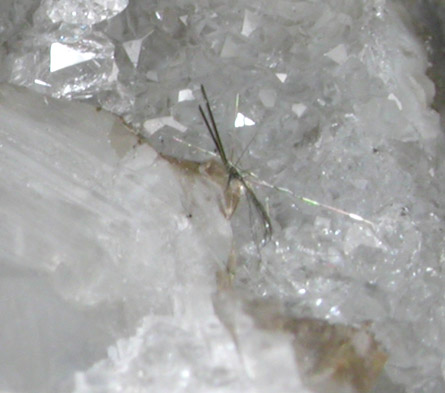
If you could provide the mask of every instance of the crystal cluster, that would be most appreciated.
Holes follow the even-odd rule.
[[[128,5],[128,0],[81,0],[74,2],[70,0],[44,0],[41,5],[42,10],[46,10],[47,15],[53,23],[62,22],[69,24],[90,25],[95,24],[104,20],[109,19],[123,11]]]
[[[242,201],[231,221],[235,242],[226,285],[248,293],[248,297],[272,299],[285,306],[286,318],[319,318],[333,323],[358,325],[370,320],[369,329],[388,351],[384,386],[375,390],[438,393],[445,390],[442,360],[445,355],[445,309],[443,305],[444,217],[443,199],[445,142],[438,113],[431,109],[436,87],[426,75],[428,62],[424,45],[414,33],[400,2],[380,0],[179,1],[17,0],[0,4],[0,78],[58,98],[83,100],[119,115],[161,152],[183,159],[208,160],[214,147],[196,108],[201,101],[200,84],[205,84],[227,154],[237,166],[253,171],[258,177],[246,176],[273,222],[273,240],[261,247],[261,224],[254,206]],[[137,288],[128,290],[135,308],[147,308],[136,315],[138,330],[121,334],[93,366],[80,367],[73,386],[76,392],[135,391],[146,387],[152,391],[271,391],[270,380],[283,391],[303,391],[287,352],[289,337],[267,336],[246,316],[252,330],[252,345],[244,354],[251,362],[269,339],[285,365],[267,373],[268,365],[273,365],[273,356],[254,373],[247,373],[219,316],[210,310],[216,305],[198,291],[183,299],[197,307],[180,315],[182,329],[187,314],[192,327],[200,320],[199,328],[178,331],[171,319],[166,322],[144,302],[159,297]],[[96,285],[79,257],[76,279],[80,290]],[[121,190],[122,203],[131,200],[134,184],[128,184]],[[143,252],[129,241],[124,252],[143,259]],[[64,297],[73,291],[56,268]],[[108,257],[113,260],[124,251],[110,245]],[[114,229],[117,235],[131,237],[125,225]],[[79,157],[73,163],[94,174],[96,165],[86,168]],[[138,277],[137,267],[125,266],[129,274]],[[106,289],[96,288],[98,297],[106,296]]]

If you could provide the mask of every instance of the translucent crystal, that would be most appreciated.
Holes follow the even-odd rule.
[[[276,73],[277,78],[283,83],[285,83],[286,79],[287,79],[287,74],[285,73]]]
[[[264,106],[268,108],[271,108],[275,106],[277,95],[275,90],[269,89],[264,89],[259,91],[259,96]]]
[[[228,36],[225,40],[220,54],[222,58],[226,58],[233,57],[239,53],[240,49],[239,47],[232,37]]]
[[[246,9],[244,14],[244,18],[243,23],[241,34],[247,37],[249,37],[252,33],[257,28],[260,21],[260,18],[257,16],[252,12]]]
[[[37,88],[58,97],[87,97],[98,91],[115,83],[117,77],[114,59],[114,46],[104,35],[73,27],[61,25],[58,30],[39,39],[32,35],[27,36],[22,43],[24,47],[16,55],[11,72],[10,80],[27,86]],[[25,48],[32,44],[36,49],[35,53],[29,53]],[[31,68],[35,70],[32,75],[25,71]]]
[[[156,71],[160,71],[168,68],[173,65],[175,59],[178,59],[179,47],[179,42],[163,32],[159,30],[156,30],[149,34],[142,42],[142,46],[139,58],[138,69],[143,72]],[[152,55],[156,52],[156,56]]]
[[[229,223],[222,213],[218,201],[222,194],[218,185],[198,172],[194,175],[162,159],[148,144],[138,145],[136,137],[116,118],[91,106],[55,101],[24,90],[2,85],[0,89],[0,114],[9,120],[0,124],[0,139],[2,167],[0,186],[2,200],[0,229],[4,240],[0,307],[3,318],[0,339],[3,348],[0,364],[3,389],[11,391],[57,392],[74,381],[75,372],[87,369],[106,355],[107,347],[110,358],[125,367],[142,352],[147,356],[147,365],[160,364],[158,356],[169,358],[164,344],[170,342],[171,351],[181,351],[198,341],[180,332],[189,330],[192,335],[198,334],[194,327],[198,317],[212,320],[212,308],[206,307],[215,288],[214,275],[228,255],[231,235]],[[152,346],[133,342],[127,352],[121,338],[134,331],[147,310],[171,329],[155,328],[159,335]],[[166,375],[165,383],[179,386],[188,379],[185,372],[204,366],[198,352],[186,354],[176,379]],[[192,187],[183,177],[196,176]],[[156,369],[148,367],[145,372],[153,372],[156,376]]]
[[[300,117],[306,112],[307,108],[307,106],[301,103],[297,103],[292,105],[292,111],[297,114],[298,117]]]
[[[142,44],[143,38],[140,39],[128,41],[123,43],[124,49],[125,49],[128,56],[135,67],[137,67],[139,60],[140,53]]]
[[[55,23],[62,22],[74,24],[84,24],[88,25],[97,23],[115,16],[124,10],[128,5],[128,0],[80,0],[76,1],[68,0],[44,0],[43,6],[46,10],[48,17]]]
[[[144,124],[144,127],[146,131],[147,131],[149,135],[153,134],[165,126],[168,126],[177,130],[181,132],[185,132],[188,128],[186,127],[177,121],[171,116],[167,117],[163,117],[154,119],[147,120]]]
[[[204,83],[228,159],[236,165],[272,222],[273,241],[260,248],[256,205],[242,197],[230,221],[235,233],[234,250],[219,286],[245,289],[253,296],[283,299],[290,317],[307,316],[355,326],[371,319],[373,334],[384,343],[390,357],[384,379],[375,392],[407,391],[433,393],[445,391],[441,365],[445,353],[443,331],[445,316],[440,305],[445,279],[440,265],[445,261],[443,231],[444,140],[438,113],[430,107],[440,108],[443,78],[436,78],[437,86],[429,79],[444,68],[428,54],[435,42],[437,55],[443,46],[437,21],[443,8],[439,1],[388,2],[384,0],[302,1],[269,1],[251,0],[208,2],[133,1],[112,19],[108,10],[96,18],[93,7],[74,16],[90,15],[101,24],[54,23],[48,16],[48,5],[61,11],[56,2],[9,0],[0,5],[0,77],[58,97],[86,99],[98,106],[114,111],[152,141],[161,152],[202,161],[214,156],[214,145],[196,106],[203,103],[200,85]],[[182,302],[181,294],[137,315],[149,318],[134,324],[143,330],[120,335],[92,368],[81,364],[75,388],[86,392],[110,389],[133,391],[148,389],[155,391],[259,391],[262,385],[250,379],[219,319],[209,308],[209,299],[198,291]],[[269,392],[295,383],[289,362],[282,373],[272,366],[274,353],[289,359],[283,341],[252,330],[249,364],[251,375],[261,376]],[[94,53],[94,58],[50,73],[50,48],[56,42],[78,53]],[[430,33],[416,36],[419,19],[410,20],[403,7],[426,12],[434,8]],[[165,320],[152,313],[153,309],[182,310],[188,322]],[[255,358],[261,344],[278,345],[266,364]],[[198,366],[184,349],[189,343],[206,353]],[[197,331],[189,327],[199,320],[215,325],[215,336],[204,322]],[[207,366],[218,356],[233,365]],[[188,219],[174,220],[175,228],[187,229]],[[110,255],[130,253],[109,245]],[[190,341],[170,340],[183,334],[193,337]],[[62,252],[53,258],[51,267],[63,260]],[[70,10],[88,3],[72,1]],[[80,274],[80,281],[88,279],[88,273]],[[70,282],[68,273],[59,283]],[[122,199],[133,196],[127,189]],[[196,165],[186,168],[195,174]]]
[[[345,47],[344,44],[341,44],[324,54],[338,64],[340,65],[344,63],[345,63],[348,58],[347,52]]]

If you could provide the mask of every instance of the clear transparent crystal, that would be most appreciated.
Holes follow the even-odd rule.
[[[44,7],[48,16],[54,23],[63,22],[73,24],[84,24],[88,25],[95,24],[104,20],[112,18],[124,10],[128,5],[128,0],[81,0],[77,1],[67,0],[44,0],[42,7]]]

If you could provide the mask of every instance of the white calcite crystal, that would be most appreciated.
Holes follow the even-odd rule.
[[[44,333],[42,342],[67,344],[79,325],[89,326],[88,335],[75,339],[104,343],[77,345],[79,352],[66,352],[73,361],[47,361],[45,372],[29,364],[25,370],[37,370],[24,388],[16,381],[10,391],[47,389],[48,375],[66,375],[67,391],[211,391],[240,392],[298,390],[300,385],[289,357],[289,333],[256,330],[243,336],[247,343],[234,343],[207,296],[216,289],[214,274],[218,268],[221,287],[245,291],[252,298],[270,299],[286,306],[283,318],[320,320],[359,328],[365,324],[388,353],[384,382],[380,381],[375,392],[444,393],[443,360],[445,356],[444,263],[444,137],[438,113],[431,108],[436,88],[427,75],[427,46],[416,36],[403,4],[440,4],[439,0],[430,2],[385,0],[260,0],[175,2],[131,0],[127,2],[15,0],[0,3],[0,78],[56,97],[83,100],[116,113],[142,133],[158,151],[180,159],[164,162],[146,144],[125,148],[105,175],[103,161],[121,136],[110,145],[79,138],[75,130],[47,133],[46,127],[37,134],[46,140],[38,143],[34,132],[44,122],[36,109],[37,121],[23,136],[13,134],[23,120],[10,124],[12,105],[2,117],[10,127],[5,168],[14,168],[15,176],[4,175],[4,254],[14,277],[28,276],[39,260],[46,267],[36,269],[36,285],[28,286],[30,303],[18,303],[21,310],[44,309],[59,295],[63,310],[75,312],[68,323],[54,324],[25,312],[14,316]],[[214,146],[199,115],[198,104],[202,104],[201,83],[206,88],[229,160],[258,175],[247,178],[273,225],[272,241],[261,248],[262,230],[257,208],[243,199],[231,219],[234,245],[230,253],[230,229],[214,196],[207,202],[208,182],[195,188],[210,175],[199,165],[184,177],[184,158],[205,161],[214,156]],[[173,220],[165,218],[152,230],[163,209],[161,199],[141,196],[151,186],[158,191],[164,190]],[[144,168],[152,158],[160,171],[174,172],[181,183],[164,182]],[[196,227],[187,210],[205,203],[209,215]],[[41,347],[23,333],[23,345],[31,354],[26,361],[39,359]],[[24,363],[0,363],[1,375],[13,376]],[[161,264],[146,263],[167,247],[168,257]],[[64,365],[78,360],[77,375],[70,379]],[[18,196],[28,182],[27,192],[41,196],[24,200]],[[285,362],[281,370],[271,364],[278,356]],[[47,204],[40,198],[51,190],[55,193]],[[58,149],[72,139],[77,148]],[[59,218],[60,211],[70,215],[74,222]],[[100,333],[105,323],[114,333]],[[247,317],[246,327],[259,328]],[[96,313],[84,311],[107,304]],[[176,271],[178,260],[188,268]],[[217,193],[227,191],[222,181]],[[91,154],[103,158],[87,161]],[[20,329],[4,324],[16,334]],[[51,333],[49,325],[62,327]],[[79,122],[83,116],[69,115]]]
[[[227,261],[231,243],[231,228],[220,207],[221,188],[207,176],[185,172],[162,158],[147,144],[138,144],[134,135],[115,117],[82,104],[57,102],[27,91],[4,85],[0,87],[0,135],[1,255],[0,314],[2,318],[0,332],[0,370],[2,391],[59,392],[74,382],[74,373],[88,368],[95,362],[107,356],[107,348],[117,340],[133,333],[144,315],[170,328],[161,332],[174,348],[181,343],[174,340],[175,335],[199,334],[199,327],[213,315],[206,305],[216,287],[215,274]],[[116,356],[125,356],[117,350]]]

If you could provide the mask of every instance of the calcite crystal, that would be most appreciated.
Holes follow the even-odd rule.
[[[43,107],[25,100],[37,124],[16,135],[23,122],[12,115],[18,110],[6,105],[1,119],[8,126],[2,176],[4,257],[14,269],[36,265],[35,261],[46,261],[49,284],[37,283],[26,297],[40,302],[62,292],[64,301],[94,308],[106,299],[111,311],[102,310],[103,320],[115,321],[120,306],[125,316],[110,325],[135,327],[112,336],[96,333],[94,319],[81,319],[95,337],[100,336],[107,353],[87,344],[69,359],[90,359],[79,363],[75,391],[223,391],[232,392],[303,390],[296,375],[290,331],[279,338],[256,330],[242,337],[250,352],[248,374],[206,294],[215,290],[214,274],[217,269],[220,288],[242,289],[255,298],[272,299],[286,305],[285,317],[318,319],[335,324],[358,327],[370,320],[369,329],[387,350],[386,381],[409,393],[444,393],[443,360],[445,356],[444,251],[445,140],[440,116],[432,107],[443,112],[442,59],[443,1],[399,0],[222,0],[172,1],[108,0],[5,0],[0,2],[0,79],[60,98],[84,101],[117,114],[134,127],[162,154],[203,163],[213,156],[214,147],[197,110],[201,100],[200,85],[204,83],[228,157],[247,178],[274,227],[272,240],[261,248],[261,222],[245,200],[232,193],[237,210],[231,217],[234,245],[230,251],[227,218],[221,214],[220,196],[214,207],[216,216],[197,216],[196,205],[216,200],[201,195],[226,192],[224,178],[216,187],[203,166],[197,165],[197,177],[159,158],[148,145],[133,146],[123,134],[94,143],[95,125],[80,139],[64,125],[41,130]],[[147,197],[149,184],[176,195],[179,199]],[[194,272],[210,281],[206,290],[189,283]],[[197,263],[193,252],[201,250],[201,240],[213,251]],[[178,251],[162,263],[150,264],[162,250]],[[173,209],[173,220],[157,220],[164,206]],[[421,11],[417,24],[404,9],[406,5]],[[96,125],[91,115],[75,115],[75,120]],[[60,192],[60,182],[69,176],[70,191]],[[70,224],[57,217],[71,207]],[[195,236],[195,220],[209,225]],[[159,177],[144,168],[148,162],[161,171]],[[120,213],[118,221],[104,218],[116,208]],[[54,190],[50,204],[44,205],[45,190]],[[23,310],[43,308],[16,300]],[[180,182],[161,182],[172,171]],[[419,37],[412,27],[430,23]],[[31,224],[16,224],[21,215],[32,218]],[[72,241],[63,243],[53,233],[63,233]],[[73,202],[92,205],[90,209],[72,207]],[[286,365],[280,368],[273,360],[286,358]],[[27,385],[35,392],[39,376]],[[181,274],[172,261],[183,260]],[[375,389],[392,393],[393,389],[380,385]],[[254,362],[264,355],[270,362]],[[120,151],[119,161],[108,160]],[[138,225],[127,217],[140,217]],[[38,222],[39,232],[30,229]],[[75,142],[61,149],[73,137]]]
[[[0,85],[0,154],[1,276],[0,381],[1,388],[10,391],[48,392],[59,391],[72,383],[75,371],[84,369],[106,355],[106,350],[115,340],[132,332],[144,315],[161,316],[182,328],[186,325],[183,315],[194,311],[193,296],[209,297],[215,287],[214,273],[224,265],[230,251],[231,241],[231,226],[221,211],[222,189],[206,174],[181,174],[166,160],[158,155],[149,145],[142,143],[114,116],[83,104],[61,102],[7,85]]]

